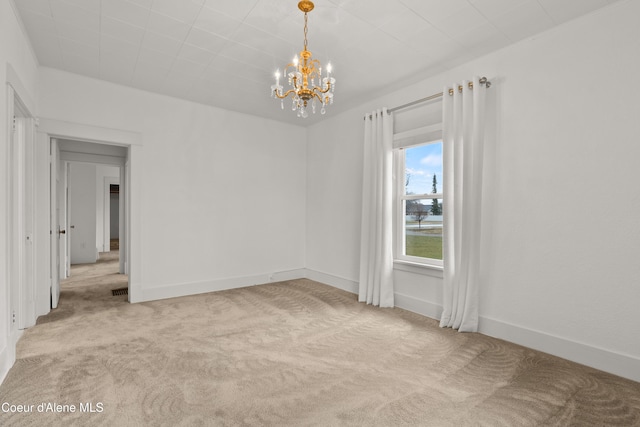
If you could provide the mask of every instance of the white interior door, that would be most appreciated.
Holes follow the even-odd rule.
[[[71,233],[69,201],[69,177],[70,165],[68,161],[61,162],[61,167],[59,168],[60,180],[58,196],[59,198],[60,216],[58,217],[59,225],[62,229],[66,230],[66,234],[62,234],[60,241],[61,266],[60,275],[60,279],[65,279],[70,276],[71,262],[70,247]],[[58,145],[58,154],[60,157],[60,148]]]
[[[119,220],[121,216],[119,206],[119,191],[118,194],[118,211],[113,210],[113,205],[111,190],[111,185],[116,185],[120,186],[120,180],[119,176],[117,177],[109,176],[104,178],[104,199],[103,206],[104,210],[103,217],[103,231],[104,235],[103,240],[103,252],[110,252],[110,243],[112,236],[118,235],[119,239]],[[113,223],[118,223],[118,231],[112,228]]]
[[[127,160],[124,168],[120,167],[119,192],[119,273],[124,274],[128,274],[128,262],[127,264],[129,247],[128,232],[127,228],[128,220],[127,214],[128,210],[127,196],[128,192],[128,182],[129,164]]]
[[[60,213],[59,194],[60,175],[59,170],[60,158],[57,140],[52,138],[51,143],[50,191],[51,235],[51,308],[56,308],[58,304],[60,292],[60,260],[61,256],[60,245],[61,235],[65,235],[66,229],[60,229],[59,222]]]

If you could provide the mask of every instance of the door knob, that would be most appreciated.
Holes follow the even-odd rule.
[[[66,230],[59,230],[58,233],[61,234],[66,234]]]

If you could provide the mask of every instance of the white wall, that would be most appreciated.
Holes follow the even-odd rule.
[[[142,299],[162,298],[218,289],[222,287],[257,284],[283,277],[277,273],[304,268],[304,247],[306,180],[306,130],[302,128],[136,90],[51,69],[41,68],[41,114],[44,118],[141,133],[142,137],[140,182],[138,203],[142,212],[140,223],[141,265],[137,266],[142,276]]]
[[[363,125],[362,115],[380,106],[392,107],[442,90],[443,85],[485,74],[493,83],[488,99],[490,110],[485,162],[482,289],[480,331],[640,380],[640,296],[638,255],[640,251],[640,199],[637,184],[640,180],[638,136],[640,132],[640,87],[636,83],[640,62],[640,2],[622,2],[409,87],[322,122],[309,129],[307,223],[307,267],[320,276],[354,287],[358,278]],[[441,311],[441,278],[396,270],[396,299],[401,306],[438,317]]]
[[[0,0],[0,175],[0,273],[0,328],[0,382],[3,378],[15,359],[15,337],[10,336],[9,289],[6,273],[8,270],[6,241],[7,243],[6,214],[8,205],[7,182],[7,135],[8,130],[7,113],[7,80],[12,78],[6,73],[10,65],[19,78],[18,93],[23,100],[27,102],[32,114],[37,114],[35,102],[37,95],[37,62],[28,41],[24,35],[8,0]],[[11,84],[17,84],[14,79]]]
[[[69,184],[68,188],[69,194],[70,248],[70,254],[71,264],[95,263],[97,259],[96,240],[97,217],[96,198],[97,165],[93,164],[71,162],[69,172]]]

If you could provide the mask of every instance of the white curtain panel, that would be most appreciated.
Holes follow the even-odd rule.
[[[480,259],[481,204],[486,86],[479,83],[479,78],[475,76],[471,90],[468,81],[450,86],[455,89],[452,97],[448,93],[450,88],[445,88],[443,98],[443,131],[444,191],[443,212],[445,225],[443,237],[444,286],[443,293],[443,313],[439,326],[454,328],[461,332],[476,332],[478,328],[478,302]],[[462,92],[458,91],[458,86],[462,86]]]
[[[393,117],[387,113],[387,109],[383,108],[375,111],[365,117],[362,214],[361,231],[361,248],[359,294],[359,301],[382,307],[394,307],[394,302],[392,274],[393,270],[392,237],[392,169],[393,163],[392,159]]]

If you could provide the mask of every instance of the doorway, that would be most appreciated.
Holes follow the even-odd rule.
[[[120,187],[119,183],[114,183],[110,181],[108,183],[108,191],[104,193],[109,195],[108,202],[105,199],[105,213],[104,232],[105,251],[106,249],[106,244],[109,243],[109,251],[119,250],[119,236],[120,230],[119,226],[120,216],[119,208],[120,204]]]
[[[68,282],[72,279],[74,266],[81,265],[86,269],[108,261],[118,267],[116,272],[123,275],[127,273],[127,264],[126,260],[127,248],[126,240],[127,226],[125,211],[127,206],[126,198],[127,190],[126,171],[129,147],[57,137],[51,139],[51,148],[53,163],[57,165],[51,176],[52,188],[52,193],[56,193],[56,205],[51,207],[52,223],[59,231],[56,239],[52,239],[52,253],[57,250],[57,256],[52,258],[52,270],[57,273],[58,283],[54,283],[52,291],[52,308],[57,307],[60,294],[60,280]],[[117,243],[117,247],[111,250],[111,240]],[[115,230],[111,230],[112,223],[116,224]]]
[[[128,302],[137,302],[142,300],[140,259],[141,255],[140,228],[141,221],[140,202],[141,196],[140,192],[142,152],[142,137],[139,133],[51,119],[40,118],[37,130],[37,146],[46,148],[46,158],[51,167],[47,169],[47,197],[49,209],[37,213],[46,216],[47,228],[45,237],[44,232],[40,234],[40,243],[47,241],[46,255],[49,261],[46,265],[38,263],[38,267],[46,268],[46,273],[49,280],[39,282],[37,286],[38,301],[46,297],[46,310],[39,311],[37,315],[46,314],[56,305],[59,297],[60,280],[68,275],[70,256],[66,232],[71,232],[70,224],[59,219],[65,217],[63,210],[67,209],[68,195],[66,189],[69,166],[74,162],[101,164],[114,164],[120,167],[120,189],[121,197],[119,223],[121,230],[119,234],[119,271],[128,275]]]

